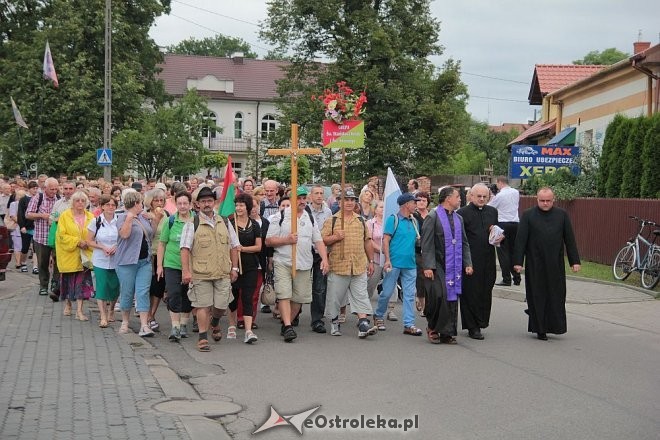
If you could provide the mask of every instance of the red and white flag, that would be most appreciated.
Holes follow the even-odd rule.
[[[10,97],[11,103],[14,116],[16,123],[20,126],[28,130],[28,126],[22,116],[15,102],[11,96]]]
[[[57,88],[59,84],[52,57],[48,41],[47,41],[44,55],[43,68],[43,75],[45,79],[49,79],[53,81],[53,85]]]

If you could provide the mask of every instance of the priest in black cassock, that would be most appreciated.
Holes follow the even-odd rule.
[[[496,278],[496,256],[495,247],[489,243],[489,236],[491,229],[498,221],[498,213],[497,209],[487,204],[491,192],[485,184],[475,184],[471,191],[471,203],[456,211],[463,219],[466,234],[469,245],[474,274],[463,279],[463,289],[460,298],[460,311],[462,328],[468,330],[470,338],[480,340],[484,339],[481,329],[488,328],[492,302],[492,291]]]
[[[563,334],[567,331],[565,306],[566,292],[564,253],[565,246],[569,264],[573,272],[580,271],[580,259],[571,223],[566,211],[553,206],[555,196],[551,188],[543,187],[537,193],[537,202],[538,206],[525,211],[521,219],[517,235],[513,260],[514,270],[521,272],[523,260],[525,264],[525,284],[529,318],[528,331],[536,333],[539,340],[547,340],[547,333]]]

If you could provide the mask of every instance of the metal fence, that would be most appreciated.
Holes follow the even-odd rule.
[[[581,259],[604,264],[612,264],[618,250],[624,245],[627,240],[635,235],[639,227],[638,223],[628,218],[630,215],[654,221],[660,224],[660,199],[621,199],[581,198],[570,201],[556,201],[555,205],[568,211],[575,233]],[[520,213],[527,209],[536,205],[536,198],[531,196],[521,196],[520,203]],[[649,229],[644,230],[648,233]]]

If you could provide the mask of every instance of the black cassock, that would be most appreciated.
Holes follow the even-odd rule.
[[[546,212],[534,207],[524,212],[520,222],[516,241],[513,261],[513,265],[522,265],[524,258],[525,266],[525,282],[529,319],[528,332],[562,334],[567,330],[565,309],[566,289],[564,250],[565,246],[570,266],[581,263],[571,223],[567,213],[563,209],[554,207]]]
[[[480,209],[474,205],[470,204],[456,211],[463,217],[466,235],[469,243],[470,252],[474,271],[472,275],[463,277],[462,292],[460,299],[461,324],[463,329],[488,328],[492,302],[492,291],[496,278],[496,256],[495,247],[489,244],[488,239],[491,225],[497,225],[498,217],[497,209],[487,205]]]

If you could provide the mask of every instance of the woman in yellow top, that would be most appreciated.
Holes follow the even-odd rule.
[[[93,214],[85,209],[89,202],[87,195],[82,191],[76,191],[71,198],[71,207],[63,212],[59,218],[55,243],[57,265],[61,275],[60,284],[60,300],[65,300],[64,315],[71,316],[72,302],[75,298],[77,305],[76,319],[84,322],[90,319],[83,313],[83,301],[89,299],[94,291],[91,272],[90,268],[83,266],[82,253],[86,253],[87,261],[91,261],[92,249],[87,242],[87,228],[90,222],[94,220]]]

